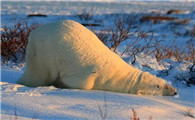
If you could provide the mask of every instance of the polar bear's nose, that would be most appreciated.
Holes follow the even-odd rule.
[[[178,91],[178,89],[175,89],[175,91],[174,95],[177,95]]]

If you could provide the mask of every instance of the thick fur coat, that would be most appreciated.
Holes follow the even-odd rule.
[[[28,86],[32,87],[53,85],[57,87],[64,88],[72,88],[90,90],[101,90],[117,92],[126,93],[138,94],[155,95],[172,95],[176,94],[177,90],[169,85],[166,85],[165,81],[150,74],[146,72],[143,72],[129,65],[125,62],[117,55],[109,49],[98,39],[96,35],[86,28],[80,24],[74,21],[68,20],[66,21],[61,21],[44,25],[37,29],[32,32],[29,38],[29,42],[27,47],[26,60],[26,70],[22,77],[18,81],[18,83]]]

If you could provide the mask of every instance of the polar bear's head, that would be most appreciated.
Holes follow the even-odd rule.
[[[175,88],[167,84],[166,83],[163,79],[159,78],[156,77],[146,72],[145,74],[144,72],[140,78],[140,81],[137,88],[137,94],[140,95],[158,95],[169,96],[173,96],[177,94],[178,90]]]

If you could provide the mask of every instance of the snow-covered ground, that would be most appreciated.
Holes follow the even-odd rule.
[[[159,119],[166,120],[171,120],[175,119],[182,120],[192,120],[194,119],[186,115],[186,111],[190,109],[192,114],[194,115],[194,97],[195,99],[194,92],[195,86],[191,87],[185,87],[179,89],[179,95],[173,97],[157,96],[141,96],[126,94],[110,92],[97,91],[93,90],[90,91],[73,89],[59,89],[52,86],[48,87],[29,88],[22,85],[15,84],[16,80],[22,75],[23,71],[17,68],[7,68],[3,66],[1,72],[2,72],[1,91],[1,114],[2,120],[8,119],[8,120],[17,118],[18,120],[23,119],[62,119],[102,119],[101,114],[106,115],[106,119],[129,119],[133,116],[132,109],[135,109],[138,115],[141,120],[150,118],[151,116],[153,120]]]
[[[175,78],[188,77],[189,75],[189,66],[193,63],[181,62],[179,63],[173,60],[163,60],[164,66],[160,65],[153,57],[149,56],[143,59],[142,57],[137,56],[137,60],[134,66],[144,71],[148,71],[153,74],[163,78],[170,84],[171,84],[179,90],[179,94],[173,97],[161,96],[139,96],[135,95],[91,90],[91,91],[72,89],[59,89],[52,86],[46,87],[31,88],[16,84],[17,79],[23,74],[25,67],[15,67],[11,68],[4,65],[1,66],[1,120],[19,119],[52,119],[103,119],[103,116],[108,119],[130,119],[133,115],[132,108],[136,111],[140,120],[146,119],[149,120],[152,116],[152,120],[171,120],[175,119],[182,120],[191,120],[195,119],[186,114],[190,113],[195,117],[195,86],[188,87],[181,82],[176,81]],[[39,2],[4,2],[1,3],[1,25],[5,25],[11,27],[19,21],[24,19],[29,21],[29,23],[33,23],[44,24],[58,20],[63,20],[70,19],[75,20],[81,23],[97,23],[102,25],[102,26],[93,28],[98,31],[104,26],[105,29],[111,27],[115,18],[123,16],[134,16],[142,7],[142,11],[140,15],[146,15],[157,14],[174,17],[178,17],[182,20],[190,17],[189,23],[182,25],[174,25],[176,21],[164,22],[154,25],[150,22],[144,23],[137,22],[134,26],[140,26],[141,24],[143,31],[149,29],[154,32],[155,37],[158,38],[162,35],[166,35],[164,43],[169,44],[170,40],[177,39],[178,44],[182,46],[185,42],[191,38],[190,32],[193,28],[195,16],[194,2],[166,2],[162,1],[150,2],[146,1],[118,2]],[[78,15],[85,12],[89,12],[93,17],[87,21],[79,19]],[[166,15],[166,12],[172,9],[178,9],[183,11],[183,13],[177,14]],[[166,68],[170,67],[170,63],[173,67],[168,73],[168,75],[163,75],[162,71]],[[44,14],[48,17],[26,17],[30,14]],[[131,58],[124,55],[123,58],[127,63],[131,64]],[[121,45],[117,51],[120,53],[121,49],[126,45],[125,43]]]

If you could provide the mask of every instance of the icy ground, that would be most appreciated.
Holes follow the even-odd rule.
[[[173,60],[163,60],[164,66],[159,65],[157,61],[150,56],[144,59],[138,56],[137,55],[137,60],[134,66],[144,71],[148,71],[153,74],[161,77],[167,81],[167,83],[171,84],[179,90],[179,94],[173,97],[161,96],[139,96],[135,95],[100,91],[89,91],[73,89],[59,89],[52,86],[46,87],[31,88],[16,84],[17,79],[24,73],[24,67],[22,68],[14,67],[12,68],[2,65],[1,70],[1,120],[42,119],[103,119],[104,117],[108,119],[129,119],[133,117],[132,108],[136,111],[140,120],[149,120],[152,116],[152,120],[191,120],[195,119],[186,114],[189,113],[193,116],[195,116],[195,86],[186,86],[179,82],[175,81],[175,77],[179,78],[186,75],[188,76],[189,70],[188,66],[192,64],[183,62],[179,63]],[[1,17],[1,24],[12,27],[20,20],[27,20],[31,23],[45,24],[53,21],[70,19],[75,20],[81,23],[97,23],[102,25],[92,29],[100,30],[102,26],[106,29],[112,26],[115,18],[120,16],[133,16],[142,8],[141,15],[162,14],[160,15],[167,16],[166,11],[173,9],[178,9],[184,12],[180,14],[171,14],[170,17],[178,17],[182,20],[188,18],[192,19],[187,24],[181,25],[175,25],[176,21],[164,22],[154,25],[150,22],[142,23],[137,22],[134,27],[141,25],[143,30],[150,30],[154,31],[154,37],[158,38],[162,35],[166,35],[165,43],[168,44],[174,39],[176,39],[178,44],[182,46],[190,38],[190,32],[193,28],[195,17],[194,2],[146,2],[138,2],[134,1],[125,3],[113,2],[107,3],[97,2],[34,2],[2,2]],[[87,21],[79,19],[78,15],[86,12],[89,12],[93,17]],[[172,69],[167,73],[170,75],[159,75],[160,71],[171,65],[173,65]],[[48,17],[36,17],[28,18],[27,14],[46,14]],[[131,64],[131,58],[124,55],[123,58],[127,63]],[[127,44],[123,43],[119,48],[123,48]],[[120,49],[117,49],[118,53],[120,53]]]

